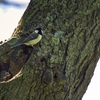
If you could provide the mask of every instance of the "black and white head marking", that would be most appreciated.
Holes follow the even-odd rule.
[[[41,28],[39,27],[35,29],[35,33],[42,35],[43,32]]]

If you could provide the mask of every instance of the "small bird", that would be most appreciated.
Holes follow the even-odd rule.
[[[11,47],[12,48],[19,46],[24,44],[24,45],[28,46],[32,46],[38,43],[42,38],[42,34],[43,32],[41,28],[39,27],[35,29],[35,33],[30,34],[26,39],[21,42],[23,43],[19,43]]]

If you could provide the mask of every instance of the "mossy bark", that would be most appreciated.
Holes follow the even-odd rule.
[[[5,43],[0,47],[2,57],[0,57],[0,62],[1,60],[0,67],[1,67],[0,72],[5,68],[5,65],[9,66],[9,70],[15,74],[12,74],[13,78],[16,73],[15,73],[14,69],[19,69],[15,72],[19,72],[23,67],[22,76],[16,78],[9,82],[1,83],[0,86],[0,100],[81,100],[88,86],[93,75],[94,70],[97,62],[100,56],[100,0],[89,0],[91,1],[83,0],[31,0],[27,9],[26,10],[13,34],[11,39]],[[41,26],[44,32],[41,42],[34,46],[38,51],[33,50],[29,47],[22,48],[24,47],[19,47],[16,49],[11,49],[10,47],[15,44],[19,42],[33,31],[36,26]],[[18,36],[20,38],[14,38]],[[12,58],[13,59],[9,59],[9,57]],[[7,46],[7,50],[5,49]]]

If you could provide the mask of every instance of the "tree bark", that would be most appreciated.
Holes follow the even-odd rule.
[[[31,0],[28,7],[25,12],[20,21],[11,38],[5,43],[0,47],[0,82],[1,80],[0,87],[0,100],[81,100],[91,80],[97,62],[100,56],[100,0],[92,0],[88,1],[86,0]],[[33,32],[35,27],[41,26],[44,32],[41,42],[34,46],[37,49],[35,50],[30,47],[24,46],[26,47],[20,47],[12,49],[11,50],[11,46],[20,42],[26,37]],[[20,72],[23,74],[20,77],[16,78],[15,75]]]

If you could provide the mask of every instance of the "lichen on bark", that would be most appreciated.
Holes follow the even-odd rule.
[[[97,62],[100,56],[100,19],[100,12],[99,14],[100,8],[100,1],[98,0],[93,0],[89,1],[85,0],[82,1],[78,0],[43,0],[31,0],[28,7],[25,12],[12,36],[12,38],[17,36],[19,38],[18,42],[24,37],[28,36],[33,31],[35,27],[39,26],[43,28],[44,34],[43,32],[43,37],[40,43],[34,47],[38,50],[32,52],[32,48],[26,47],[27,51],[27,53],[24,48],[20,47],[17,50],[18,55],[14,53],[14,57],[20,58],[20,59],[25,57],[28,58],[23,65],[23,72],[22,70],[23,75],[20,77],[15,79],[8,83],[2,84],[0,84],[0,99],[7,100],[62,100],[81,100],[83,95],[86,90],[89,83],[93,75],[94,70]],[[9,46],[9,43],[6,45]],[[30,54],[30,56],[26,55]]]

